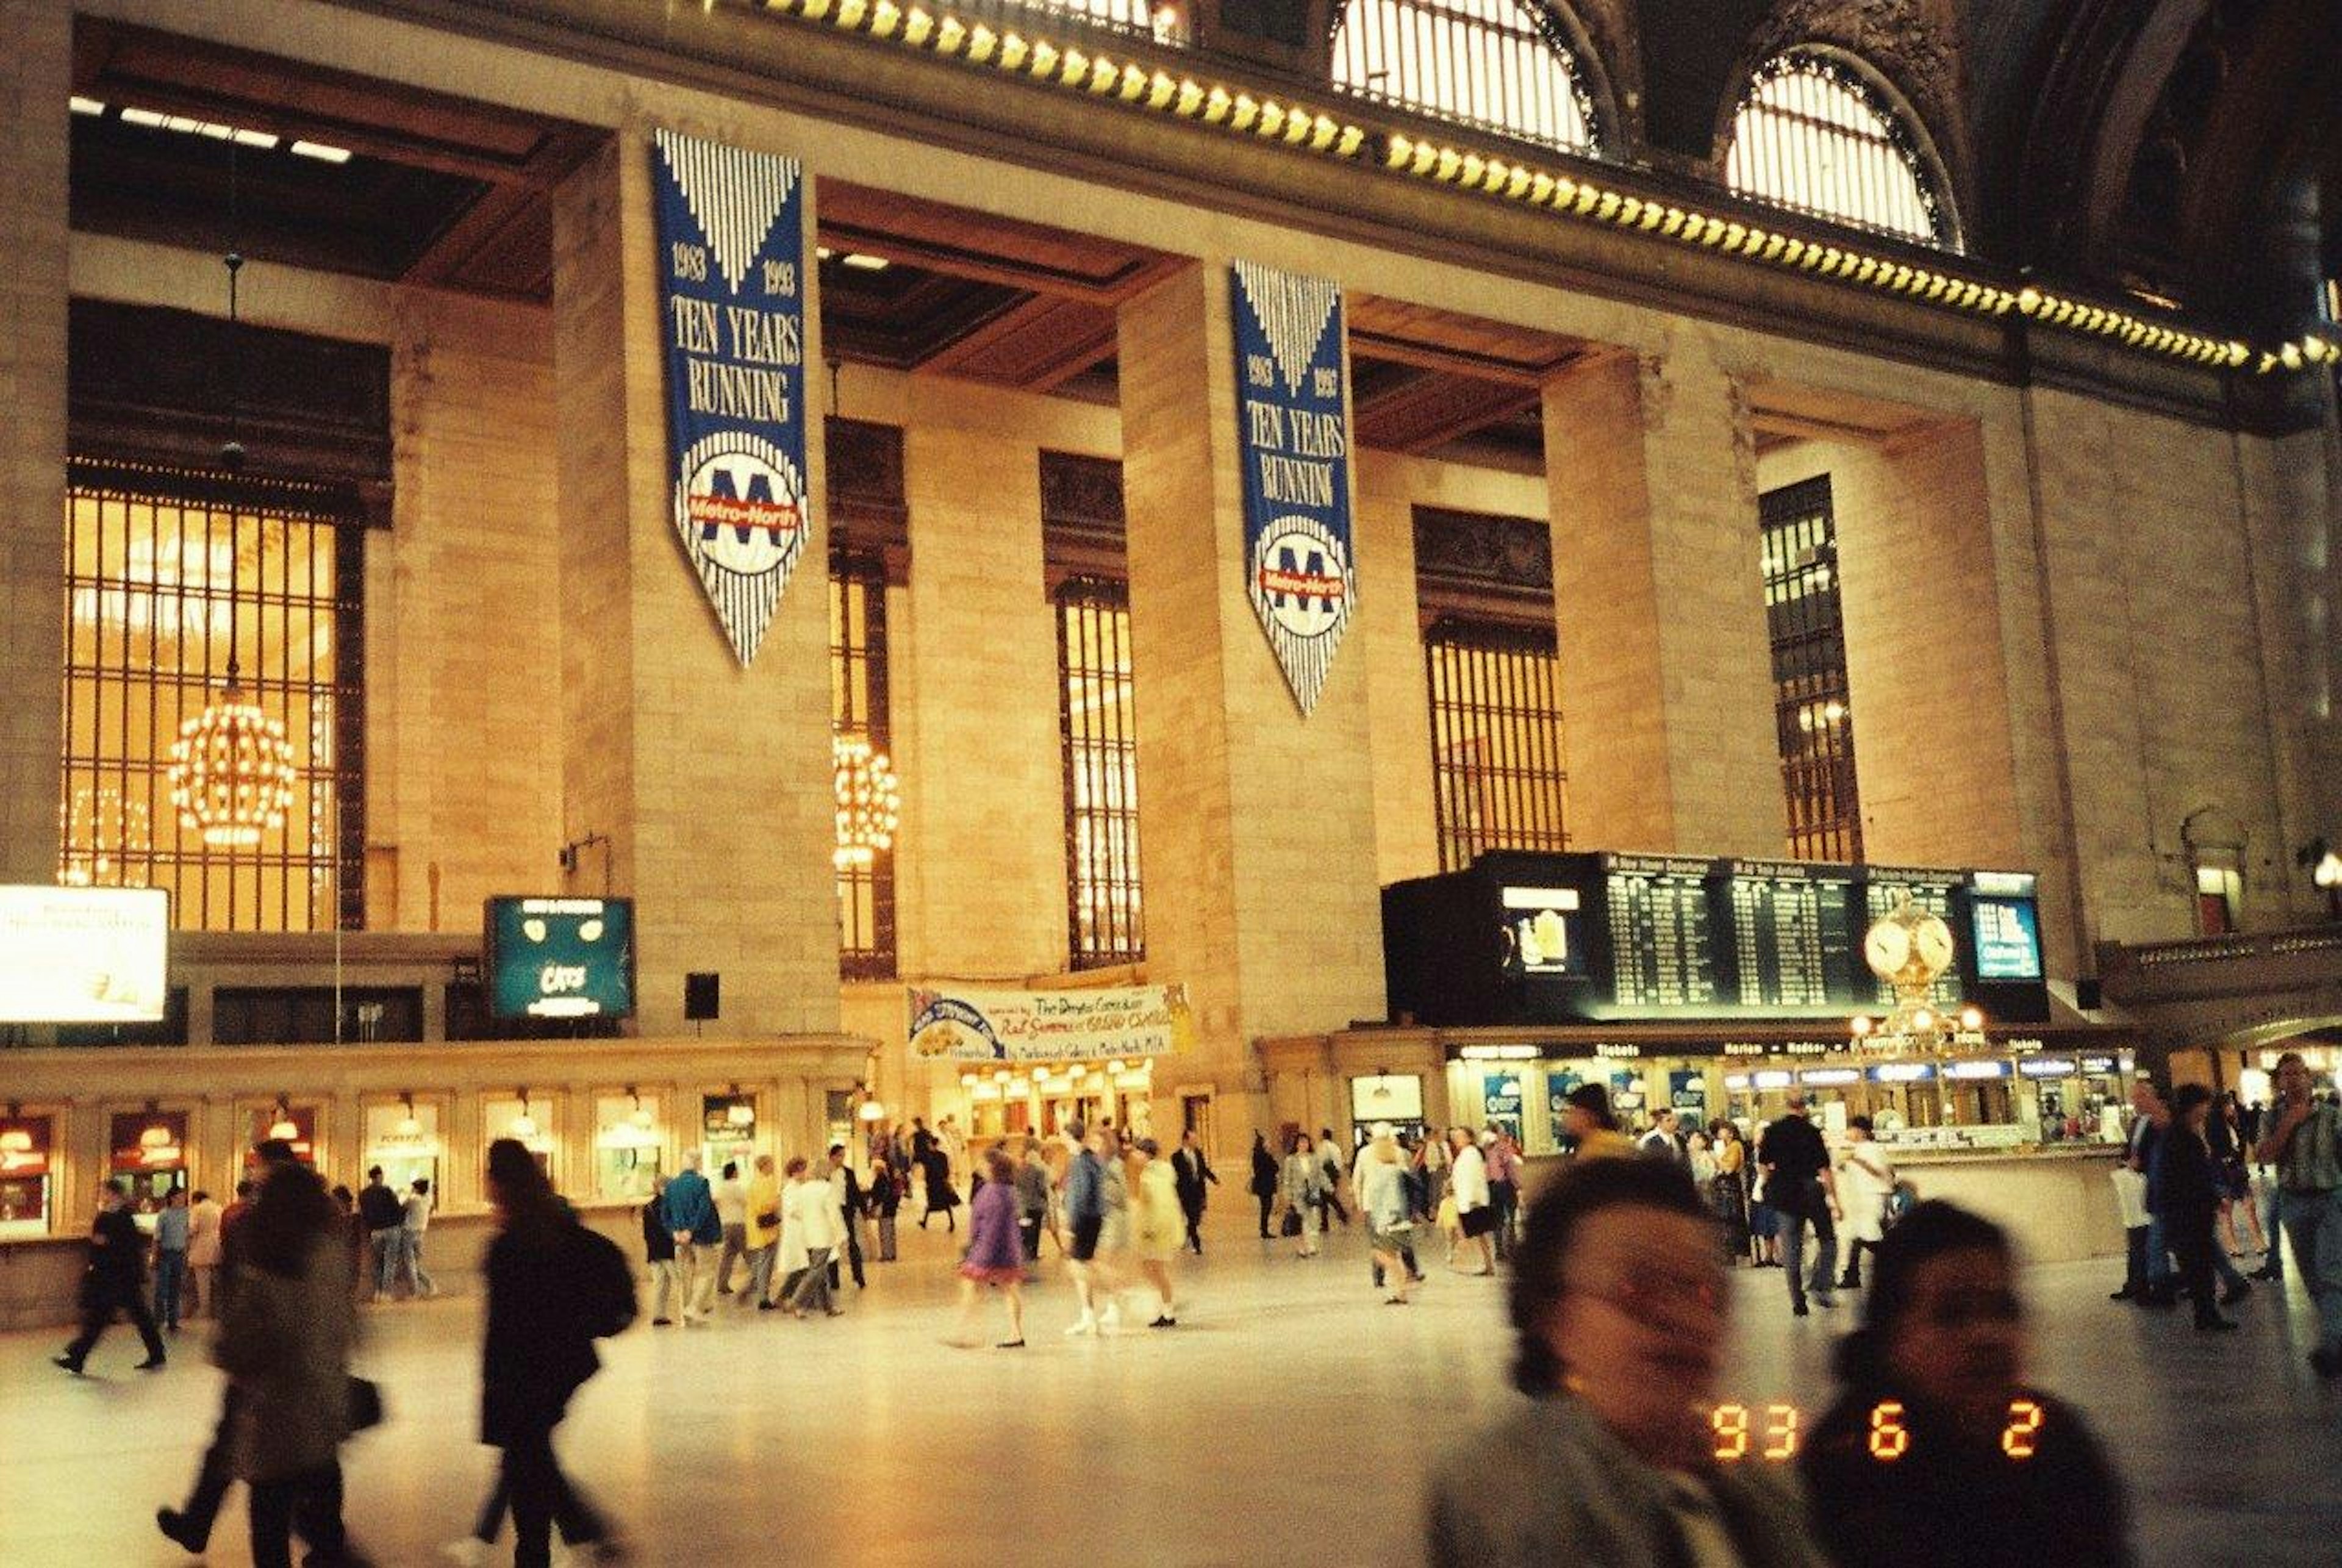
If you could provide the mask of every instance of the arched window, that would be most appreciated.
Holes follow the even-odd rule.
[[[1338,88],[1389,105],[1583,154],[1599,151],[1593,104],[1562,21],[1538,0],[1350,0],[1339,15],[1333,41],[1333,81]]]
[[[1842,59],[1799,49],[1775,57],[1756,72],[1736,114],[1725,162],[1725,182],[1737,194],[1826,219],[1922,244],[1957,248],[1958,230],[1911,128],[1883,91]]]

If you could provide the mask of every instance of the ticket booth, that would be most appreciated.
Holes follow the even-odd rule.
[[[173,1191],[184,1190],[189,1183],[188,1114],[151,1109],[141,1113],[115,1114],[109,1117],[108,1175],[127,1186],[131,1207],[143,1230],[152,1233],[154,1220]]]
[[[48,1235],[52,1231],[55,1183],[52,1157],[55,1125],[52,1116],[13,1113],[0,1118],[0,1239],[24,1239]]]

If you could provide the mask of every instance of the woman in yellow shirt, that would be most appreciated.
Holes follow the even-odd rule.
[[[1568,1091],[1562,1117],[1564,1130],[1575,1142],[1575,1157],[1580,1160],[1608,1157],[1634,1157],[1636,1152],[1631,1140],[1622,1132],[1610,1107],[1606,1089],[1598,1084],[1582,1084]]]

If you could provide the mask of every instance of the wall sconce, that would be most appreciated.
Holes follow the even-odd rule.
[[[0,1132],[0,1154],[27,1154],[33,1149],[32,1134],[28,1129],[19,1126],[12,1126],[4,1132]],[[22,1116],[22,1106],[20,1101],[11,1100],[6,1103],[7,1115],[13,1122]]]
[[[627,1085],[625,1091],[630,1098],[633,1107],[629,1119],[632,1125],[646,1133],[653,1126],[654,1119],[652,1114],[643,1106],[640,1094],[633,1085]]]

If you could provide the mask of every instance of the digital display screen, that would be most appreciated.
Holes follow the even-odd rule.
[[[2031,897],[1990,896],[1979,892],[1971,903],[1976,972],[1981,980],[2035,981],[2044,977],[2037,904]]]
[[[1803,1413],[1793,1404],[1777,1403],[1757,1406],[1729,1403],[1713,1406],[1710,1415],[1714,1459],[1730,1464],[1753,1459],[1781,1463],[1795,1460],[1803,1444]],[[1900,1401],[1881,1401],[1868,1412],[1867,1446],[1870,1457],[1880,1463],[1897,1463],[1910,1453],[1915,1439],[1907,1423],[1907,1410]],[[2011,1400],[1998,1445],[2006,1459],[2020,1463],[2035,1457],[2047,1411],[2035,1400]]]
[[[1582,897],[1576,888],[1506,885],[1499,897],[1504,913],[1507,956],[1511,966],[1527,975],[1579,975],[1586,973],[1587,960],[1577,918]]]
[[[483,968],[492,1016],[499,1019],[625,1017],[634,1014],[635,954],[631,901],[621,899],[497,897],[486,902]]]
[[[165,1016],[169,895],[162,889],[0,885],[0,1023],[125,1023],[159,1021]]]
[[[1854,924],[1852,877],[1794,863],[1735,861],[1725,863],[1726,884],[1734,938],[1737,1002],[1748,1007],[1817,1008],[1852,1000],[1852,956],[1859,937]]]
[[[1605,891],[1613,964],[1613,1001],[1621,1012],[1711,1007],[1720,1000],[1706,884],[1707,862],[1670,857],[1618,855],[1604,857]]]

